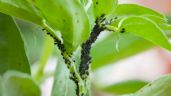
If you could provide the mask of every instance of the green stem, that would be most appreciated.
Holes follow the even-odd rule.
[[[69,66],[70,73],[74,73],[77,79],[79,84],[79,88],[80,94],[85,94],[86,92],[86,90],[84,82],[81,77],[76,68],[76,66],[75,62],[72,61],[71,57],[69,57],[69,56],[65,54],[65,58],[71,62],[70,67]]]
[[[114,26],[109,25],[105,25],[106,30],[113,31],[114,32],[118,32],[118,28]]]
[[[74,72],[75,75],[72,76],[76,76],[74,78],[76,82],[75,83],[78,81],[79,89],[80,94],[85,94],[86,92],[85,86],[84,82],[81,77],[77,71],[75,63],[73,62],[71,58],[65,50],[66,49],[62,49],[60,46],[62,45],[64,48],[64,45],[63,44],[59,44],[58,46],[59,50],[60,48],[61,54],[62,55],[64,60],[68,62],[67,64],[66,62],[66,64],[69,69],[71,76]],[[50,26],[49,28],[49,24],[48,26],[45,20],[43,20],[43,26],[48,33],[49,31],[49,35],[56,41],[60,41],[56,43],[61,43],[61,41],[57,35],[55,34],[55,30],[53,30]]]
[[[55,30],[54,30],[50,27],[49,26],[48,24],[47,26],[46,20],[41,21],[43,22],[43,25],[42,25],[44,29],[48,31],[52,36],[54,38],[60,41],[61,41],[59,37],[55,34]]]

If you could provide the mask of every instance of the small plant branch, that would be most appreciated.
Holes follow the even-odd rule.
[[[105,25],[106,30],[114,32],[118,32],[118,28],[114,26],[109,25]]]
[[[99,36],[101,32],[105,30],[105,24],[100,24],[103,23],[105,21],[105,17],[103,14],[101,17],[96,19],[94,28],[93,29],[90,35],[90,36],[86,42],[82,44],[81,58],[81,62],[79,67],[79,71],[82,79],[84,80],[88,77],[89,73],[89,66],[91,62],[90,52],[92,44],[96,41],[97,37]]]
[[[79,94],[84,93],[85,93],[85,89],[83,81],[80,76],[78,72],[77,71],[77,70],[75,66],[76,65],[73,60],[72,61],[70,54],[69,56],[65,49],[63,44],[61,44],[61,42],[57,40],[54,42],[58,42],[57,43],[58,48],[61,50],[61,55],[62,55],[66,65],[67,65],[68,68],[70,72],[70,78],[76,85],[76,92],[77,96],[82,96]]]
[[[101,32],[106,30],[109,31],[117,32],[118,30],[118,29],[110,25],[112,20],[108,21],[106,20],[105,15],[101,15],[101,17],[96,19],[94,28],[93,28],[89,38],[88,39],[85,43],[83,43],[81,47],[82,47],[81,54],[81,60],[79,68],[79,72],[81,77],[84,81],[84,82],[86,89],[88,89],[90,85],[89,78],[90,80],[89,75],[90,70],[89,66],[90,68],[91,59],[90,52],[92,44],[96,41]],[[86,96],[86,94],[81,94],[81,96]]]
[[[43,21],[43,25],[45,29],[47,32],[47,34],[51,36],[54,40],[54,44],[57,45],[57,46],[61,52],[61,56],[62,55],[65,62],[65,63],[70,71],[70,78],[76,85],[76,92],[77,96],[85,96],[86,93],[87,95],[87,86],[89,86],[88,80],[89,72],[89,66],[91,62],[90,52],[92,44],[96,41],[101,32],[105,30],[112,31],[117,31],[117,28],[110,26],[110,22],[106,22],[105,19],[106,21],[105,15],[100,16],[102,17],[96,19],[94,28],[93,28],[91,33],[90,36],[86,42],[82,44],[81,59],[80,65],[79,68],[79,73],[78,73],[76,68],[75,63],[71,58],[71,54],[67,53],[64,45],[59,38],[55,33],[55,31],[47,25],[45,21]]]
[[[45,21],[43,23],[44,27],[47,32],[47,34],[51,36],[54,40],[54,44],[57,45],[57,46],[61,52],[61,56],[62,55],[66,65],[67,65],[68,68],[70,72],[70,78],[76,85],[76,92],[77,96],[82,96],[80,95],[85,93],[85,89],[84,84],[82,79],[77,71],[77,69],[76,69],[74,61],[71,59],[71,54],[67,53],[63,43],[61,41],[57,36],[55,33],[55,31],[47,25]]]

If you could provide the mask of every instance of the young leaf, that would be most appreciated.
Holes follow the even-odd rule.
[[[148,18],[154,22],[163,30],[171,30],[171,25],[167,24],[169,22],[165,19],[157,16],[151,15],[145,15],[142,17]]]
[[[167,30],[165,31],[171,30],[171,25],[167,24],[169,22],[164,18],[163,18],[153,15],[140,15],[140,16],[151,20],[157,24],[162,30]],[[119,22],[123,19],[125,18],[123,17],[119,17],[119,18],[114,21],[113,21],[111,25],[114,26],[118,26]],[[127,16],[126,15],[126,17],[127,17]]]
[[[42,19],[41,21],[41,17],[33,6],[33,5],[26,0],[0,0],[0,12],[10,15],[20,18],[25,20],[30,21],[37,24],[41,25]]]
[[[131,17],[127,17],[120,22],[118,27],[120,31],[121,30],[125,29],[127,31],[125,32],[130,32],[145,39],[150,41],[155,44],[160,46],[169,50],[171,50],[171,44],[170,44],[168,39],[165,33],[151,20],[146,18],[135,16],[129,16]]]
[[[137,91],[141,88],[147,84],[149,83],[145,81],[135,80],[128,80],[130,81],[126,81],[120,82],[110,86],[103,89],[105,93],[106,92],[116,94],[128,94],[133,93]]]
[[[133,4],[119,4],[113,13],[115,16],[120,16],[124,17],[122,16],[126,17],[124,16],[137,15],[137,16],[144,15],[152,15],[157,16],[162,18],[166,18],[165,17],[164,15],[157,12],[153,10],[139,5]]]
[[[55,29],[60,31],[62,35],[64,42],[64,44],[68,52],[72,52],[74,50],[89,37],[90,30],[90,26],[88,18],[84,9],[80,2],[77,0],[37,0],[35,1],[37,6],[40,10],[41,12],[47,20],[49,24],[50,25]]]
[[[70,74],[68,69],[63,60],[61,56],[58,60],[58,63],[56,69],[54,82],[53,86],[52,95],[50,96],[76,96],[75,88],[76,89],[74,82],[69,79],[69,74]]]
[[[39,88],[31,78],[28,74],[21,73],[17,71],[9,71],[5,73],[3,77],[3,82],[2,86],[3,96],[41,96],[41,93]]]
[[[30,69],[26,54],[24,48],[23,40],[22,40],[20,32],[17,27],[15,23],[11,17],[3,14],[0,14],[0,46],[0,74],[3,74],[5,71],[10,70],[16,70],[27,73],[30,73]]]
[[[101,16],[102,15],[110,15],[114,10],[117,6],[118,2],[118,0],[92,0],[93,2],[94,14],[96,18]]]
[[[165,16],[151,9],[141,6],[133,4],[121,4],[119,5],[118,5],[116,9],[113,13],[114,15],[119,17],[119,19],[118,19],[112,23],[112,25],[117,26],[117,25],[120,21],[121,19],[122,21],[122,18],[132,15],[131,16],[133,15],[134,16],[142,16],[150,19],[156,23],[160,27],[164,30],[169,30],[171,29],[167,23],[168,23],[168,22]]]
[[[143,88],[134,94],[130,96],[170,96],[171,94],[171,90],[170,92],[171,86],[171,75],[167,75],[160,78],[161,79],[156,80],[153,82],[147,85]]]

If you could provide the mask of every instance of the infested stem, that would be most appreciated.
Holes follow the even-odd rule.
[[[49,24],[48,26],[45,20],[43,20],[42,23],[43,28],[49,33],[46,34],[48,34],[52,37],[60,41],[61,41],[59,37],[55,34],[55,30],[53,30],[50,26],[49,28]]]
[[[72,59],[71,58],[71,54],[67,53],[65,48],[64,45],[59,38],[55,33],[55,31],[46,24],[46,21],[43,21],[43,25],[44,29],[48,32],[46,33],[51,36],[54,40],[54,44],[57,44],[57,46],[61,52],[61,56],[62,55],[66,65],[67,65],[68,68],[70,72],[70,79],[75,83],[77,88],[76,90],[77,96],[81,96],[82,93],[85,93],[85,90],[84,83],[78,72],[77,73],[76,65]]]
[[[109,25],[105,25],[106,30],[114,32],[118,32],[118,28],[114,26]]]
[[[85,86],[87,90],[89,89],[90,88],[90,84],[89,80],[90,82],[89,78],[90,80],[89,75],[90,70],[89,66],[90,68],[91,59],[90,52],[92,44],[96,41],[101,32],[105,30],[110,30],[106,26],[105,22],[104,24],[105,20],[106,20],[104,15],[100,16],[102,17],[96,19],[94,28],[93,28],[89,38],[88,39],[85,43],[83,43],[81,47],[82,47],[81,54],[81,60],[79,68],[79,72],[81,77],[84,81]],[[88,96],[86,95],[90,93],[87,93],[88,91],[87,91],[86,92],[86,93],[84,94],[81,94],[81,96]]]
[[[118,30],[114,27],[109,25],[109,23],[104,23],[106,22],[105,15],[100,16],[102,17],[96,19],[94,28],[93,28],[91,33],[90,36],[87,41],[83,43],[81,47],[82,47],[81,54],[81,60],[79,68],[79,72],[77,71],[75,62],[72,59],[72,54],[67,53],[67,52],[64,45],[55,33],[55,31],[47,25],[45,21],[44,22],[43,24],[45,29],[46,30],[48,35],[49,35],[54,39],[54,43],[57,44],[58,47],[61,52],[61,56],[62,55],[65,62],[70,72],[70,78],[76,85],[76,92],[77,96],[89,96],[86,94],[90,94],[88,92],[90,84],[89,75],[90,70],[89,66],[91,62],[90,52],[92,44],[96,41],[101,32],[105,30],[112,31],[116,31]]]
[[[101,17],[96,19],[94,28],[93,29],[90,35],[90,36],[86,42],[82,44],[81,58],[81,62],[79,67],[79,71],[82,79],[84,80],[88,77],[89,73],[89,66],[91,62],[90,52],[92,44],[96,41],[97,37],[99,36],[101,32],[105,30],[105,25],[103,24],[101,24],[105,19],[103,14]]]

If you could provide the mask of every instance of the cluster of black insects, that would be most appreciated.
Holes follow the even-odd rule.
[[[52,34],[47,31],[47,35],[51,36],[53,38],[55,46],[56,44],[57,46],[61,52],[61,56],[62,55],[64,60],[66,64],[68,64],[72,63],[66,58],[65,59],[64,53],[66,53],[66,49],[65,48],[63,43],[62,45],[62,42],[54,37]],[[70,55],[67,53],[68,56],[72,56]],[[69,65],[67,66],[69,69]]]
[[[57,46],[61,52],[61,54],[64,60],[66,65],[67,65],[68,69],[70,68],[71,62],[70,60],[67,60],[69,59],[64,56],[65,54],[65,53],[70,57],[71,57],[71,53],[70,56],[66,51],[65,46],[64,48],[64,44],[62,44],[62,42],[54,37],[52,34],[47,31],[47,35],[51,36],[53,38],[55,46],[56,44]],[[76,85],[77,89],[76,87],[76,93],[79,94],[80,93],[79,90],[79,85],[77,84],[79,84],[78,80],[75,75],[75,73],[71,73],[70,75],[70,79],[73,80]],[[72,61],[74,62],[76,61],[74,60]],[[45,29],[42,30],[45,31]]]
[[[125,28],[122,28],[120,32],[120,33],[124,33],[125,32]],[[110,25],[110,24],[113,20],[112,18],[109,23],[105,23],[105,24]],[[100,3],[96,1],[95,4],[98,5]],[[115,20],[119,18],[117,17],[114,18]],[[109,31],[114,31],[112,30],[106,29]],[[103,13],[101,17],[105,16],[104,15]],[[106,19],[104,17],[102,21]],[[97,17],[97,19],[98,19],[98,18]]]
[[[106,20],[105,15],[105,14],[101,15],[100,17],[96,19],[95,24],[90,35],[90,36],[87,41],[83,43],[81,47],[82,47],[81,54],[81,60],[79,68],[79,72],[82,79],[85,80],[89,74],[89,68],[91,61],[90,51],[91,49],[92,44],[96,41],[101,32],[105,30],[112,31],[114,30],[107,29],[105,26],[108,25],[110,25],[113,20],[114,19],[112,19],[108,21]],[[53,38],[54,40],[54,44],[57,45],[57,46],[61,52],[61,56],[62,55],[66,65],[67,65],[68,68],[70,68],[71,61],[63,55],[67,54],[70,58],[71,56],[72,55],[67,53],[65,48],[61,41],[55,38],[52,34],[47,31],[47,34]],[[75,73],[71,73],[70,75],[70,79],[74,81],[76,85],[77,89],[76,87],[76,92],[78,96],[79,96],[79,87],[78,83],[79,84],[78,80],[75,75]],[[119,32],[121,33],[124,33],[125,32],[125,28],[121,28],[123,29]],[[117,18],[118,17],[113,18],[116,20]],[[74,59],[73,62],[75,62]],[[44,28],[43,30],[45,30]]]
[[[90,51],[91,49],[92,44],[94,43],[102,31],[106,30],[109,31],[114,31],[109,29],[108,29],[104,26],[112,24],[110,23],[113,22],[113,19],[109,20],[110,21],[106,20],[104,13],[102,16],[101,14],[101,17],[96,19],[94,28],[93,29],[90,35],[90,36],[86,42],[82,44],[81,59],[81,61],[79,69],[80,74],[83,80],[86,79],[86,78],[89,74],[89,68],[91,61]],[[121,32],[120,30],[120,33],[124,33],[125,32],[125,28],[122,28]],[[115,17],[114,20],[115,18],[115,20],[119,18]]]
[[[122,28],[120,32],[121,33],[125,33],[125,28]]]
[[[92,45],[96,40],[100,33],[101,32],[105,30],[105,24],[100,25],[102,24],[101,23],[105,21],[105,15],[103,15],[105,14],[101,15],[101,17],[96,19],[94,28],[93,29],[90,35],[90,36],[86,42],[82,44],[81,59],[80,65],[79,67],[79,71],[82,78],[82,79],[86,79],[86,78],[89,74],[89,66],[91,62],[90,51]]]

